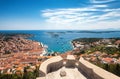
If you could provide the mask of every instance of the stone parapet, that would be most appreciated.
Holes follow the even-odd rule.
[[[81,62],[79,63],[81,63],[87,67],[88,68],[92,69],[94,73],[104,79],[120,79],[120,77],[117,76],[99,67],[85,60],[83,60],[85,59],[81,57],[79,61]]]

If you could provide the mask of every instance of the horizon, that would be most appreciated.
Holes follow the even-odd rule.
[[[56,0],[58,1],[54,0],[0,0],[0,30],[118,30],[120,27],[120,13],[119,15],[120,9],[120,1],[116,0],[83,0],[85,1],[79,0]]]
[[[94,30],[90,29],[86,30],[75,29],[71,30],[73,29],[39,29],[41,30],[37,29],[39,30],[33,29],[9,29],[5,30],[3,29],[1,30],[0,28],[0,31],[88,31],[89,33],[89,31],[93,32],[91,31],[95,32],[93,31],[100,32],[104,31],[102,32],[107,31],[109,31],[107,32],[111,31],[115,32],[120,31],[120,29],[116,29],[110,28],[111,29],[107,28],[109,29],[92,29]]]

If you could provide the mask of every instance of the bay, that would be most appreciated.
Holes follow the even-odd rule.
[[[71,30],[1,30],[0,33],[9,33],[7,34],[18,33],[33,34],[34,36],[29,38],[29,39],[34,40],[40,42],[41,42],[46,45],[48,46],[48,51],[51,52],[53,52],[51,51],[63,53],[65,52],[73,49],[71,43],[70,43],[73,39],[80,38],[116,38],[120,37],[120,31],[87,31]]]

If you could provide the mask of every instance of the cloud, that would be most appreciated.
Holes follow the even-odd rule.
[[[91,0],[92,3],[106,3],[115,1],[117,0]]]
[[[93,5],[93,7],[100,8],[100,7],[103,8],[108,7],[108,5]]]
[[[42,15],[46,20],[47,23],[51,23],[51,24],[55,25],[56,28],[57,26],[60,27],[65,26],[63,27],[72,26],[72,28],[76,28],[75,27],[77,28],[83,26],[88,26],[93,27],[91,25],[93,25],[94,27],[96,22],[96,27],[97,29],[98,24],[101,25],[108,26],[116,20],[116,22],[114,23],[116,27],[117,25],[118,27],[118,23],[115,23],[118,22],[120,22],[120,16],[119,11],[120,13],[120,8],[108,8],[110,7],[106,4],[93,4],[96,3],[106,3],[111,2],[116,0],[91,0],[92,2],[90,3],[94,5],[86,7],[80,8],[64,8],[52,9],[48,9],[42,10]],[[90,25],[88,24],[92,24]]]
[[[92,30],[92,29],[109,29],[109,28],[112,28],[112,29],[119,29],[120,28],[120,24],[119,23],[120,23],[120,20],[117,20],[117,21],[112,21],[112,22],[110,21],[110,22],[109,21],[100,21],[100,22],[97,22],[95,24],[89,24],[87,25],[88,26],[88,28],[84,28],[84,29],[91,29]],[[95,24],[97,24],[95,25]],[[97,26],[96,26],[97,25]]]
[[[120,27],[120,20],[116,20],[118,21],[107,22],[109,21],[103,21],[92,23],[87,23],[83,25],[84,24],[75,24],[77,23],[73,24],[75,23],[71,24],[64,24],[66,25],[62,24],[57,25],[56,23],[54,24],[49,23],[47,26],[42,28],[42,29],[53,30],[59,30],[57,29],[62,30],[88,30],[101,29],[110,29],[108,28],[115,29],[119,29]],[[51,26],[52,26],[52,27],[51,28]]]
[[[81,22],[83,21],[86,22],[86,20],[90,20],[87,22],[94,20],[92,21],[99,20],[103,20],[107,18],[111,19],[115,17],[120,17],[119,10],[120,12],[120,9],[105,9],[101,10],[93,8],[73,8],[69,9],[58,9],[47,11],[49,10],[45,10],[42,15],[43,15],[43,17],[47,18],[47,22],[59,23],[63,23],[78,22],[78,21]],[[102,12],[101,13],[101,14],[98,13]]]

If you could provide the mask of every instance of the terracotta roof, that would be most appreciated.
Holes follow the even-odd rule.
[[[118,40],[114,43],[116,44],[120,44],[120,40]]]
[[[108,62],[108,63],[113,61],[113,59],[108,57],[107,58],[103,58],[102,60]]]

